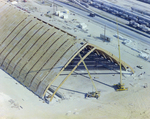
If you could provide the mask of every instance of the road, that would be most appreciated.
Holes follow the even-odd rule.
[[[105,26],[111,29],[116,30],[117,28],[116,21],[112,21],[111,19],[105,18],[99,15],[98,15],[94,17],[90,17],[89,15],[90,14],[86,12],[74,7],[58,1],[55,1],[55,4],[57,4],[61,6],[63,6],[70,10],[70,11],[74,11],[73,12],[87,18],[88,19],[92,20],[102,25],[107,25]],[[121,33],[130,37],[136,40],[138,40],[142,42],[150,45],[150,35],[139,31],[132,29],[134,28],[129,27],[126,25],[120,24],[119,22],[118,27],[119,33]],[[52,2],[54,1],[50,0],[48,1]]]

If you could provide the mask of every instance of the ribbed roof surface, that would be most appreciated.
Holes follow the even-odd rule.
[[[75,39],[75,37],[52,26],[44,23],[31,16],[27,13],[23,13],[23,11],[19,11],[17,8],[11,7],[7,4],[0,2],[0,35],[1,33],[0,42],[0,64],[7,73],[8,73],[20,82],[41,97],[46,87],[51,81],[59,73],[62,68],[77,51],[84,46],[85,42]]]
[[[40,97],[42,97],[45,92],[48,88],[59,75],[67,66],[79,52],[83,49],[88,46],[94,48],[95,52],[99,55],[103,55],[105,58],[109,58],[113,62],[119,63],[119,59],[111,53],[96,46],[88,43],[85,41],[77,39],[76,40],[74,36],[51,25],[41,21],[35,17],[25,12],[21,11],[6,3],[1,1],[0,4],[0,35],[1,33],[0,40],[0,65],[2,69],[21,83]],[[126,66],[131,67],[122,61],[122,65],[126,70]]]

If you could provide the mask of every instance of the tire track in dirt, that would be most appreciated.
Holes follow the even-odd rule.
[[[128,119],[137,118],[143,119],[148,119],[150,118],[149,114],[150,115],[150,97],[148,96],[149,94],[149,89],[147,88],[135,87],[137,88],[132,88],[126,92],[116,92],[110,93],[104,101],[102,101],[102,105],[103,104],[106,111],[102,113],[104,113],[112,116],[109,117],[122,118]],[[113,114],[116,113],[117,111],[117,114]]]

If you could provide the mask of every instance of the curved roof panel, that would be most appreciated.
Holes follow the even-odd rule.
[[[0,42],[0,65],[4,71],[5,71],[10,75],[16,79],[21,83],[40,97],[42,97],[45,93],[48,88],[59,75],[67,66],[79,52],[86,47],[90,47],[94,49],[98,54],[103,54],[103,56],[109,58],[117,63],[119,62],[118,58],[114,56],[110,53],[106,51],[83,40],[77,39],[72,35],[49,24],[47,24],[27,13],[19,10],[16,8],[4,2],[0,2],[0,35],[1,33]],[[122,61],[122,66],[126,68],[128,65]]]

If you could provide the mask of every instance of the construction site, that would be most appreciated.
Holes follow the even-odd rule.
[[[86,119],[150,119],[150,83],[149,79],[150,75],[150,43],[149,41],[150,37],[147,31],[128,25],[128,22],[136,22],[143,28],[144,22],[146,24],[145,28],[149,29],[150,24],[149,21],[139,22],[134,20],[136,16],[130,20],[111,14],[102,8],[99,12],[95,6],[95,1],[74,1],[60,0],[56,1],[46,0],[1,0],[0,3],[0,64],[0,119]],[[145,9],[150,7],[149,3],[136,0],[125,2],[125,0],[120,1],[116,0],[104,0],[97,3],[103,2],[101,7],[107,4],[112,10],[111,4],[119,5],[122,7],[133,4],[130,8],[141,3],[141,7],[145,5]],[[139,21],[143,18],[148,18],[146,15],[138,18]]]

